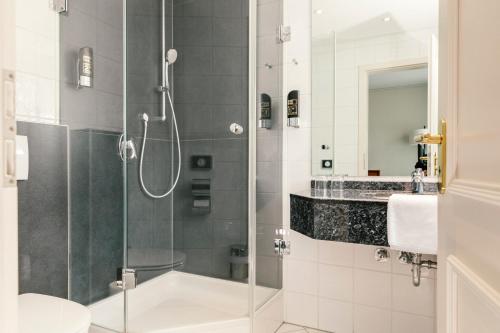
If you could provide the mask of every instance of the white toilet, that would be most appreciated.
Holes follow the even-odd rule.
[[[88,308],[77,303],[65,299],[39,294],[24,294],[19,296],[19,333],[88,333],[91,323],[91,314]]]

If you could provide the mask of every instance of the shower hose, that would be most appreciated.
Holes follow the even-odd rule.
[[[181,168],[181,152],[180,141],[177,122],[174,108],[169,89],[167,87],[166,92],[172,112],[172,116],[177,143],[178,159],[178,166],[176,176],[174,181],[171,187],[163,194],[156,195],[150,192],[145,185],[143,178],[143,162],[148,130],[148,124],[149,118],[146,113],[143,114],[144,128],[144,134],[142,142],[140,157],[139,166],[139,173],[140,183],[141,187],[145,194],[154,199],[161,199],[166,197],[173,192],[178,182],[180,174]]]

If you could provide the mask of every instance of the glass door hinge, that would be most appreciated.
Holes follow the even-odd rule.
[[[68,10],[68,0],[49,0],[49,4],[51,9],[57,13],[66,13]]]
[[[291,27],[289,26],[285,26],[281,24],[281,25],[278,26],[278,42],[283,43],[287,42],[291,40]]]
[[[288,241],[281,239],[275,239],[274,242],[274,247],[275,253],[281,256],[290,254],[290,245],[291,245],[290,241]]]
[[[138,283],[137,282],[137,273],[135,269],[118,268],[117,271],[117,277],[116,286],[124,290],[135,289]]]

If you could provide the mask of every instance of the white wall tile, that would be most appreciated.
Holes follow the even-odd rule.
[[[321,263],[346,266],[351,267],[353,266],[354,250],[354,245],[350,243],[337,242],[331,241],[317,241],[319,246],[318,261]]]
[[[16,54],[17,92],[16,97],[17,119],[21,120],[48,123],[58,123],[59,114],[56,109],[58,96],[57,73],[58,63],[57,65],[58,40],[59,36],[57,26],[58,15],[51,10],[47,2],[34,0],[18,0],[16,4]]]
[[[318,297],[299,293],[285,291],[285,304],[286,302],[285,311],[285,321],[289,323],[306,326],[313,328],[317,328],[318,324]]]
[[[318,242],[315,240],[290,229],[290,233],[287,237],[291,243],[291,251],[290,256],[286,258],[304,260],[316,262],[317,261],[318,253]]]
[[[278,66],[273,66],[272,68],[262,67],[258,67],[257,80],[257,85],[259,89],[258,93],[265,93],[269,95],[274,98],[278,97],[280,95],[279,86],[280,79],[279,76],[281,72],[281,68]]]
[[[280,51],[280,46],[277,42],[276,36],[271,35],[269,36],[258,37],[258,43],[257,66],[259,67],[263,67],[267,64],[275,66],[278,65],[281,58]]]
[[[296,64],[287,64],[287,91],[295,90],[299,90],[301,95],[304,94],[311,94],[311,66],[309,62],[300,62]]]
[[[285,279],[285,283],[286,289],[290,291],[303,293],[311,295],[317,295],[318,292],[317,289],[318,264],[314,262],[301,260],[287,259],[285,263],[286,270]]]
[[[435,333],[435,322],[433,318],[397,312],[392,312],[392,333],[397,333],[401,332],[408,333]]]
[[[290,41],[285,44],[286,52],[285,51],[286,56],[285,63],[290,64],[295,60],[299,63],[310,63],[311,59],[311,28],[303,29],[299,29],[292,24],[292,37]]]
[[[380,307],[389,309],[391,306],[391,274],[389,273],[370,271],[366,270],[354,269],[354,302],[361,304]]]
[[[277,29],[278,25],[276,22],[280,22],[281,13],[280,12],[281,9],[279,1],[276,1],[263,4],[258,6],[258,10],[257,17],[258,23],[257,36],[267,36],[271,35],[276,36]]]
[[[326,265],[324,264],[319,264],[318,283],[318,294],[320,297],[352,302],[353,297],[353,269],[348,267]]]
[[[297,161],[288,163],[288,172],[287,176],[288,182],[288,193],[296,193],[309,190],[310,186],[311,164],[309,160],[305,161]]]
[[[58,15],[50,9],[49,5],[46,1],[34,0],[16,0],[16,25],[30,31],[40,34],[53,40],[57,39],[56,30],[56,23],[58,19]]]
[[[311,155],[311,128],[298,128],[287,132],[288,145],[293,149],[288,149],[287,154],[287,158],[288,162],[303,161],[310,161]],[[308,176],[310,179],[310,174]]]
[[[311,1],[297,0],[284,0],[286,15],[285,23],[293,26],[292,34],[294,30],[305,30],[311,28]]]
[[[319,298],[319,311],[318,328],[329,332],[342,333],[353,333],[353,307],[351,303],[335,301],[321,298]]]
[[[358,268],[386,272],[391,272],[391,261],[390,259],[385,262],[379,262],[375,260],[375,250],[380,247],[375,246],[356,244],[354,247],[354,266]]]
[[[391,332],[391,312],[388,310],[372,307],[360,305],[354,305],[354,332],[359,333],[387,333]],[[403,331],[397,333],[407,333]]]
[[[422,278],[421,283],[419,287],[414,287],[411,279],[407,275],[393,275],[392,292],[392,306],[395,311],[398,311],[427,316],[435,316],[435,281],[431,279]]]

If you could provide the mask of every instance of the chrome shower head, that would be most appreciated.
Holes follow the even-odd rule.
[[[173,64],[176,61],[178,53],[177,53],[176,49],[169,49],[167,52],[166,56],[166,60],[169,65]]]

